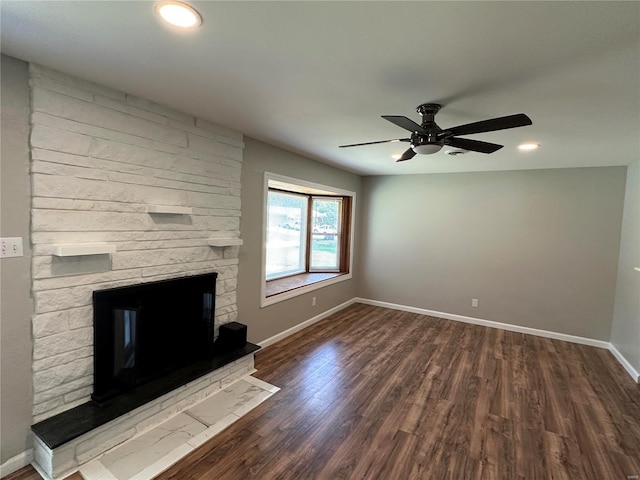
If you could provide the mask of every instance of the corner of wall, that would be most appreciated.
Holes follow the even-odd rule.
[[[32,404],[31,367],[32,357],[31,320],[33,309],[31,294],[31,245],[29,233],[30,210],[29,151],[28,147],[30,103],[27,62],[1,55],[1,138],[0,142],[1,196],[0,228],[3,237],[21,237],[23,245],[23,257],[2,258],[0,272],[0,295],[4,301],[0,305],[1,311],[0,386],[0,463],[4,472],[26,461],[31,443]]]
[[[638,372],[640,372],[640,294],[640,271],[636,270],[640,267],[640,159],[627,167],[627,174],[617,276],[611,333],[612,352],[630,374],[638,379]]]

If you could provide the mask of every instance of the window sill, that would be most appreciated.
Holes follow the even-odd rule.
[[[274,280],[267,281],[265,287],[261,306],[266,306],[307,293],[314,290],[352,278],[351,273],[304,273]]]

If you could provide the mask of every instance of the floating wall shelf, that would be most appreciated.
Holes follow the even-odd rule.
[[[238,246],[243,245],[243,240],[239,238],[211,238],[207,241],[209,246],[219,247],[234,246]]]
[[[192,213],[193,209],[190,207],[177,206],[165,205],[151,205],[147,206],[147,213],[167,214],[172,214],[187,215]]]
[[[64,244],[54,245],[54,251],[53,255],[58,257],[79,256],[93,255],[110,254],[116,252],[116,246],[108,243],[79,243],[75,244]]]

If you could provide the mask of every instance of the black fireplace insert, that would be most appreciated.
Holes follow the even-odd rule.
[[[216,273],[205,274],[97,291],[93,292],[94,318],[94,385],[93,400],[102,403],[124,392],[129,391],[160,377],[173,374],[189,366],[214,357],[214,322]]]

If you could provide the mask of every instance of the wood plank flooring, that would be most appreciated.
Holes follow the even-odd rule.
[[[359,304],[354,305],[256,354],[257,377],[282,388],[280,392],[162,474],[156,480],[231,480],[378,479],[382,480],[427,479],[443,480],[508,479],[624,480],[640,474],[640,389],[607,350]],[[36,477],[8,477],[12,480],[40,478]]]

